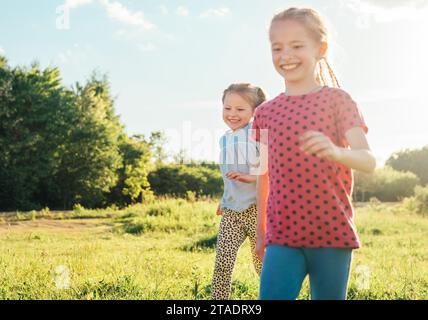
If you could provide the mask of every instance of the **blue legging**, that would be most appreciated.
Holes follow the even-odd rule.
[[[298,297],[304,278],[309,274],[311,297],[314,300],[342,300],[346,299],[347,288],[352,257],[352,249],[330,248],[294,248],[278,245],[269,245],[266,249],[262,269],[259,300],[294,300]]]

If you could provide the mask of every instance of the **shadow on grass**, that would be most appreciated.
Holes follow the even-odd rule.
[[[198,251],[211,250],[215,250],[215,249],[217,242],[217,234],[214,235],[209,237],[207,237],[202,239],[192,244],[182,247],[182,250],[185,251],[191,252]]]
[[[120,276],[116,279],[112,280],[103,280],[95,282],[86,282],[78,288],[77,287],[74,291],[77,299],[100,300],[109,299],[107,300],[122,299],[140,299],[144,298],[144,294],[142,288],[137,285],[133,277],[128,275],[124,276]]]
[[[239,299],[249,299],[249,296],[253,295],[252,294],[253,288],[248,284],[244,282],[237,280],[233,280],[231,284],[231,288],[230,297],[228,298]],[[212,286],[213,285],[210,284],[206,285],[196,292],[195,293],[195,288],[192,288],[192,295],[193,295],[195,299],[211,299],[212,291]]]

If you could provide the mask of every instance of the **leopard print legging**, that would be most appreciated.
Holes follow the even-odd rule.
[[[255,251],[256,241],[257,208],[254,203],[247,209],[240,212],[225,208],[223,208],[223,215],[221,220],[217,243],[215,264],[212,282],[212,300],[229,299],[231,288],[231,279],[238,251],[240,247],[248,236],[249,237],[251,246],[252,256],[254,267],[259,276],[261,271],[262,264]]]

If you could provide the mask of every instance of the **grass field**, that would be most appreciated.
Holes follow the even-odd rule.
[[[0,214],[0,299],[210,299],[210,284],[214,261],[216,234],[220,218],[214,214],[218,203],[212,200],[190,201],[178,199],[161,199],[152,205],[138,205],[122,210],[86,210],[82,208],[67,212],[51,212],[47,210],[35,212]],[[348,299],[428,299],[428,219],[405,212],[400,204],[373,204],[357,208],[356,221],[364,248],[355,250]],[[241,249],[233,277],[232,299],[257,299],[258,289],[258,278],[252,267],[248,240]],[[306,280],[300,298],[308,299],[308,284]]]

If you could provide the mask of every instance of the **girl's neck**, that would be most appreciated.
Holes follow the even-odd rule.
[[[248,122],[248,123],[241,127],[234,129],[230,128],[230,132],[233,133],[234,133],[248,126],[250,122]]]
[[[307,79],[309,80],[289,83],[288,84],[286,80],[285,85],[286,87],[285,94],[291,96],[295,96],[308,94],[314,92],[318,90],[322,87],[315,79]]]

